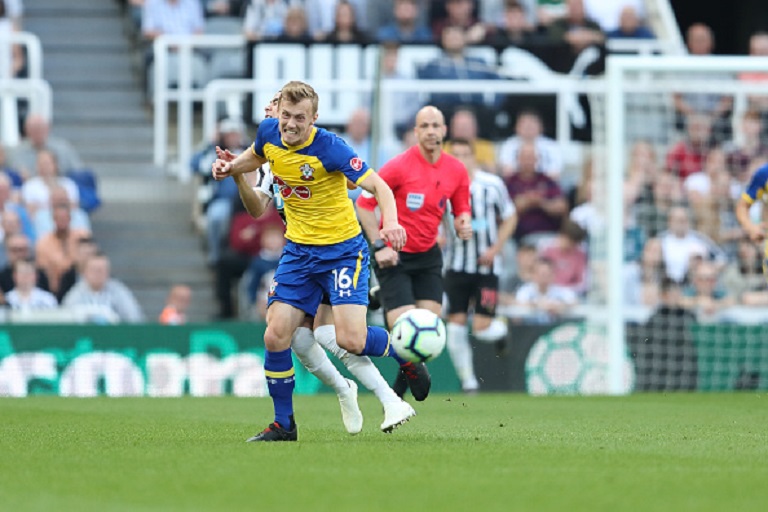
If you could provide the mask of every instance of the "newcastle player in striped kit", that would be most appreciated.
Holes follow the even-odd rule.
[[[498,295],[499,277],[501,271],[503,247],[516,228],[517,217],[514,205],[502,180],[497,176],[479,169],[473,155],[471,144],[467,140],[455,139],[449,143],[449,152],[464,164],[469,175],[473,237],[463,241],[454,235],[448,237],[449,247],[446,258],[444,282],[448,305],[447,347],[464,392],[477,392],[479,385],[474,371],[472,350],[469,340],[468,315],[472,313],[472,334],[478,341],[491,343],[503,339],[507,333],[506,323],[495,318]]]

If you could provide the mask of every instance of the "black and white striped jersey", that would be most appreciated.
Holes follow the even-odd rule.
[[[500,275],[502,264],[502,255],[497,253],[492,266],[484,265],[478,266],[477,259],[498,240],[498,228],[501,222],[517,213],[504,183],[500,177],[484,171],[477,170],[470,184],[470,198],[472,219],[473,235],[471,239],[465,241],[458,239],[452,225],[447,236],[449,242],[445,260],[445,269],[459,272]]]

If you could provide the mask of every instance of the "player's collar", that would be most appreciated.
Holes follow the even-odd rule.
[[[309,137],[304,143],[298,145],[292,146],[285,143],[281,136],[281,143],[288,149],[293,151],[297,151],[302,149],[310,145],[313,141],[315,137],[317,132],[317,128],[313,127]]]

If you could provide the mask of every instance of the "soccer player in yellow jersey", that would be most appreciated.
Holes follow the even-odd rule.
[[[303,323],[306,313],[314,317],[324,292],[330,296],[338,345],[353,354],[376,356],[391,356],[403,363],[389,346],[389,334],[383,328],[367,326],[366,317],[368,299],[369,253],[352,205],[347,196],[347,179],[374,195],[378,202],[382,217],[381,237],[399,251],[405,245],[406,233],[398,221],[392,189],[336,135],[314,125],[317,119],[318,97],[312,86],[301,82],[290,82],[283,87],[278,108],[278,119],[267,119],[261,123],[253,145],[235,158],[222,157],[213,162],[212,173],[216,180],[253,171],[268,161],[285,208],[288,241],[270,287],[267,317],[265,369],[269,391],[274,403],[275,419],[264,431],[249,440],[256,441],[296,441],[297,437],[292,400],[294,376],[290,347],[293,333]]]
[[[765,199],[765,194],[768,193],[768,163],[760,167],[756,170],[742,195],[738,201],[735,208],[735,214],[741,226],[745,231],[748,237],[754,242],[764,242],[763,272],[765,277],[768,278],[768,242],[765,235],[765,225],[754,223],[750,218],[750,208],[755,201]]]

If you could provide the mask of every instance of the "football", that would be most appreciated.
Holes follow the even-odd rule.
[[[446,330],[443,322],[438,315],[426,309],[413,309],[406,312],[397,319],[391,331],[391,345],[400,357],[411,362],[428,362],[439,356],[445,348],[446,340]]]

